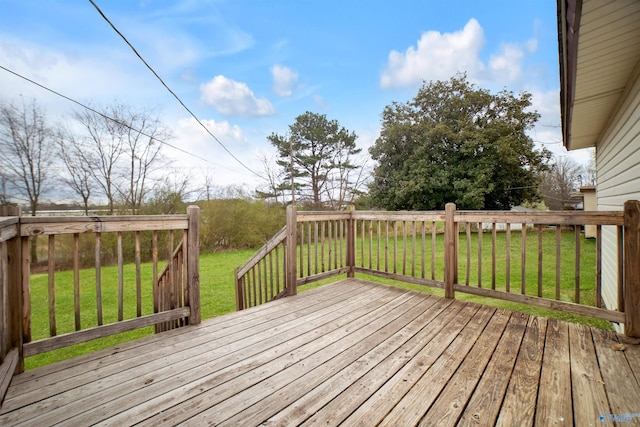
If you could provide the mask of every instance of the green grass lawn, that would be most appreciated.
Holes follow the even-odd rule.
[[[203,320],[235,311],[234,269],[243,264],[254,254],[256,250],[241,250],[201,255],[200,262],[201,306]],[[26,358],[26,368],[30,369],[148,335],[153,333],[153,328],[149,327]],[[49,336],[48,303],[48,280],[45,274],[33,274],[31,282],[32,304],[32,340],[42,339]],[[72,332],[74,328],[73,295],[73,276],[71,271],[56,272],[56,321],[58,334]],[[590,318],[503,301],[484,298],[458,292],[456,298],[538,315],[581,323],[602,328],[611,328],[608,322]],[[82,328],[97,326],[95,284],[95,272],[92,268],[80,271]],[[102,290],[104,323],[114,322],[117,318],[117,266],[102,268]],[[562,300],[571,301],[573,297],[574,251],[574,233],[562,233]],[[583,303],[593,303],[595,243],[583,239],[581,252]],[[125,266],[124,318],[134,318],[136,313],[135,276],[134,265]],[[545,274],[552,276],[545,278],[545,296],[551,297],[555,296],[555,233],[544,233],[545,245],[551,245],[554,249],[551,257],[545,250]],[[521,281],[520,246],[519,234],[513,234],[511,241],[511,279],[513,291],[519,290]],[[143,296],[143,314],[151,314],[153,310],[151,298],[151,264],[142,264]],[[503,289],[506,276],[505,264],[506,250],[504,235],[498,239],[496,277],[497,289]],[[435,294],[444,295],[439,289],[359,274],[356,276],[374,281]],[[526,266],[537,267],[537,235],[530,233],[527,237],[528,248]],[[477,236],[472,235],[471,252],[470,284],[477,284]],[[466,269],[466,246],[465,235],[460,235],[460,261],[459,282],[464,284]],[[490,257],[483,257],[482,282],[484,287],[491,287],[491,266]],[[537,271],[527,273],[526,284],[527,294],[535,295],[537,291]],[[442,280],[442,253],[437,253],[436,280]],[[483,238],[483,253],[491,253],[491,236],[486,234]],[[300,292],[338,279],[334,278],[303,286]],[[400,273],[403,268],[410,272],[410,266],[404,265],[402,259],[396,259],[396,269]],[[430,243],[427,243],[426,267],[430,268]],[[365,245],[365,267],[369,260],[368,241]],[[358,245],[356,263],[360,265],[361,249]],[[442,250],[443,242],[437,241],[437,251]],[[425,272],[426,278],[431,276],[430,270]],[[376,250],[376,241],[372,246]]]
[[[214,317],[235,310],[234,269],[244,263],[256,251],[252,250],[241,250],[211,254],[205,254],[200,257],[201,313],[203,319]],[[31,369],[71,357],[111,346],[154,333],[152,326],[36,355],[25,360],[26,369]],[[34,274],[31,279],[32,309],[32,337],[34,341],[49,337],[48,288],[48,279],[46,274]],[[56,272],[56,322],[58,335],[74,331],[75,325],[73,306],[73,271]],[[95,284],[95,269],[84,269],[80,271],[81,285],[81,306],[82,328],[97,326]],[[117,266],[102,268],[102,291],[104,324],[117,320]],[[126,265],[124,271],[124,319],[136,317],[135,273],[133,265]],[[143,314],[153,314],[151,294],[152,271],[150,262],[142,265],[143,300]]]

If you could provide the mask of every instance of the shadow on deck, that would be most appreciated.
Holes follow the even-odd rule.
[[[628,416],[632,424],[640,422],[640,346],[615,333],[353,279],[347,279],[286,298],[205,321],[200,324],[158,334],[14,376],[0,413],[0,425],[48,425],[58,423],[73,425],[171,425],[181,423],[188,425],[378,425],[598,425],[613,421],[613,416]]]

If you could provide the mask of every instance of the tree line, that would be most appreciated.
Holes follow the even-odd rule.
[[[593,167],[585,169],[566,159],[554,159],[548,150],[536,147],[529,134],[540,115],[531,109],[531,93],[516,94],[506,90],[492,93],[469,82],[463,73],[448,80],[424,83],[414,98],[406,102],[394,102],[383,109],[380,135],[365,155],[356,143],[357,135],[326,115],[307,111],[297,117],[284,135],[272,133],[267,139],[275,151],[274,157],[262,156],[263,182],[252,194],[242,194],[239,199],[260,200],[282,206],[292,202],[307,209],[343,209],[350,203],[366,208],[395,210],[442,209],[447,202],[454,202],[462,209],[508,209],[517,205],[544,205],[555,210],[564,208],[579,185],[594,182]],[[0,205],[27,199],[32,214],[36,213],[43,196],[57,183],[63,185],[67,196],[70,189],[87,212],[93,200],[106,200],[107,212],[124,211],[131,213],[173,213],[182,209],[186,197],[211,201],[212,179],[206,178],[201,194],[193,194],[188,174],[166,173],[168,163],[161,150],[163,143],[171,139],[171,133],[155,112],[120,104],[72,113],[72,122],[65,125],[50,125],[37,101],[0,104]]]
[[[32,216],[36,214],[45,194],[51,198],[67,199],[72,195],[73,199],[80,202],[86,213],[97,200],[106,200],[106,210],[111,213],[121,210],[135,214],[140,212],[144,201],[153,196],[161,197],[164,189],[182,190],[186,182],[176,182],[175,176],[157,173],[168,164],[161,152],[162,143],[171,137],[170,131],[153,111],[117,104],[98,109],[75,111],[69,124],[53,124],[47,120],[45,112],[35,100],[28,102],[23,99],[19,102],[7,103],[0,106],[0,146],[3,155],[0,161],[0,205],[18,201],[27,201]]]
[[[494,94],[469,82],[464,74],[459,74],[448,80],[424,83],[414,98],[406,103],[395,102],[383,109],[380,135],[368,151],[374,166],[371,171],[365,170],[366,161],[358,160],[360,152],[355,143],[357,136],[326,116],[308,112],[298,116],[286,135],[271,134],[268,139],[277,151],[276,168],[265,168],[270,181],[260,196],[277,200],[292,200],[312,209],[341,209],[347,204],[355,204],[364,208],[395,210],[420,210],[443,209],[447,202],[455,202],[460,209],[509,209],[517,205],[542,206],[552,209],[564,209],[572,206],[575,199],[571,198],[581,184],[595,184],[594,166],[584,168],[566,157],[554,158],[546,148],[537,148],[529,133],[539,119],[539,114],[531,109],[531,94],[524,92],[518,94],[505,90]]]

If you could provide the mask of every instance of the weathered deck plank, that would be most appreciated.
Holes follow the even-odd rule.
[[[569,348],[568,323],[551,319],[548,323],[539,389],[537,403],[535,424],[548,426],[553,425],[562,425],[569,426],[573,425],[573,417],[571,387],[571,376]]]
[[[571,380],[575,425],[582,426],[593,425],[602,413],[610,413],[609,405],[601,376],[590,330],[582,325],[569,324],[570,347],[571,351]]]
[[[619,348],[620,338],[614,333],[405,290],[353,279],[349,279],[253,308],[208,320],[200,325],[170,331],[15,376],[9,388],[5,403],[0,410],[0,425],[51,425],[57,423],[72,425],[148,425],[201,424],[286,426],[293,425],[534,425],[564,424],[599,425],[600,414],[635,414],[640,400],[640,346],[630,342]]]
[[[487,327],[492,329],[486,330],[469,352],[460,366],[450,378],[442,392],[431,408],[427,409],[419,424],[421,426],[432,426],[440,422],[444,425],[452,425],[456,424],[492,356],[501,337],[510,320],[511,314],[499,309],[494,315]]]
[[[539,384],[547,325],[547,319],[535,317],[530,317],[527,327],[509,383],[496,425],[501,426],[532,426],[534,421]]]
[[[503,401],[503,400],[526,328],[528,317],[520,313],[513,313],[501,339],[485,370],[479,383],[468,402],[458,423],[459,426],[478,425],[494,425],[498,415],[499,407],[493,403]]]
[[[369,359],[359,365],[355,364],[348,370],[336,373],[332,378],[305,395],[267,420],[266,425],[297,425],[306,421],[307,425],[317,424],[334,425],[340,423],[344,417],[358,407],[370,393],[357,392],[361,390],[375,390],[388,379],[390,373],[397,371],[434,337],[442,328],[459,310],[451,310],[445,311],[453,300],[437,299],[429,311],[425,312],[408,325],[405,329],[389,340],[406,340],[402,345],[395,348],[390,348],[394,351],[374,366],[371,358],[378,356],[374,350],[367,354]]]
[[[640,405],[640,387],[627,360],[627,356],[631,356],[630,352],[625,354],[626,351],[618,350],[619,341],[613,332],[593,329],[592,334],[595,348],[601,372],[611,409],[612,415],[632,414],[636,414],[640,413],[639,407]],[[640,417],[635,417],[635,422],[640,425]]]

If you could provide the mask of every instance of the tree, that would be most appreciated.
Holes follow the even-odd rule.
[[[87,131],[88,151],[85,158],[92,164],[93,175],[106,196],[110,212],[114,212],[116,196],[120,196],[125,207],[129,209],[135,214],[139,210],[148,189],[148,181],[154,172],[162,166],[162,159],[160,155],[161,142],[169,138],[170,133],[153,113],[145,110],[139,111],[125,105],[115,104],[115,105],[94,111],[86,110],[76,113],[75,117]]]
[[[59,178],[82,199],[85,215],[88,215],[89,205],[89,199],[95,188],[93,165],[88,159],[85,153],[85,148],[75,136],[70,131],[66,131],[58,133],[58,145],[60,158],[67,169],[68,173]]]
[[[184,213],[186,208],[186,201],[193,195],[194,191],[189,185],[193,180],[193,176],[191,172],[182,172],[177,170],[166,174],[163,178],[157,181],[151,190],[149,200],[144,204],[143,209],[145,214],[173,214]]]
[[[53,134],[45,119],[44,114],[35,100],[28,104],[23,101],[21,105],[8,104],[0,106],[0,150],[3,154],[0,158],[0,167],[3,177],[17,194],[29,201],[31,215],[36,216],[41,196],[46,190],[49,183],[49,171],[53,160],[54,144]]]
[[[280,188],[286,188],[293,178],[294,184],[292,189],[299,200],[309,202],[315,210],[322,208],[327,199],[326,192],[331,190],[329,183],[333,180],[340,180],[345,178],[344,173],[338,172],[355,169],[351,158],[360,152],[355,143],[357,137],[354,132],[350,132],[335,120],[328,120],[326,116],[315,113],[307,112],[296,118],[295,123],[289,126],[289,132],[287,137],[281,136],[274,133],[267,138],[277,150],[278,159],[277,163],[284,171],[284,179]],[[351,185],[347,181],[342,181],[332,188],[352,190]]]
[[[115,184],[117,163],[122,153],[123,137],[122,125],[117,121],[116,115],[117,111],[116,107],[111,108],[107,107],[100,114],[87,110],[82,110],[75,113],[74,117],[87,132],[86,138],[87,144],[86,158],[91,165],[92,174],[107,200],[109,213],[113,213],[115,208]]]
[[[154,117],[150,111],[136,111],[130,108],[122,108],[119,119],[125,124],[124,151],[128,165],[125,169],[124,177],[127,183],[126,189],[120,192],[125,201],[125,205],[134,214],[138,213],[147,192],[149,180],[155,171],[164,165],[160,153],[161,145],[160,141],[167,141],[170,137],[170,131],[162,125],[158,117]]]
[[[394,210],[409,209],[443,209],[447,202],[455,202],[461,209],[508,209],[525,201],[536,198],[539,175],[549,154],[546,150],[537,151],[526,133],[536,122],[540,115],[526,110],[531,104],[531,95],[523,92],[517,97],[511,92],[504,90],[495,95],[468,82],[465,74],[423,85],[414,99],[404,104],[395,102],[383,110],[381,134],[369,151],[376,162],[370,187],[370,198],[377,207]]]
[[[284,171],[278,167],[277,160],[265,153],[259,153],[259,159],[263,166],[263,183],[260,187],[256,189],[255,194],[257,198],[267,201],[271,199],[275,200],[275,203],[285,202],[285,192],[287,184],[284,178],[286,176]]]
[[[549,209],[556,210],[561,210],[571,205],[573,200],[571,195],[577,192],[581,183],[583,168],[574,161],[568,157],[560,157],[550,164],[548,169],[542,172],[542,178],[540,184],[540,192],[545,204]]]

